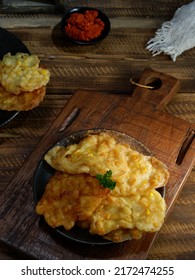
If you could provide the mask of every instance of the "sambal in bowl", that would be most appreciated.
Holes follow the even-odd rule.
[[[97,43],[101,41],[106,38],[110,31],[110,21],[106,14],[100,10],[95,8],[87,7],[76,7],[69,10],[63,14],[62,18],[60,23],[61,29],[66,38],[77,44],[84,45],[89,45]]]

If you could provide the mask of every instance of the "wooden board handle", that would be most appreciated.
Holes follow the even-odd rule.
[[[180,83],[178,79],[167,74],[166,74],[152,70],[153,69],[146,68],[143,73],[135,89],[132,97],[138,102],[141,102],[152,107],[153,110],[162,110],[165,105],[171,100],[178,91],[180,87]],[[141,86],[147,86],[152,88],[146,88]]]

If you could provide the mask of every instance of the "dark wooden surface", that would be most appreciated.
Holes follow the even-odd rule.
[[[43,64],[50,69],[52,78],[48,86],[46,98],[40,106],[32,111],[20,113],[14,120],[0,129],[0,147],[1,151],[0,164],[0,194],[2,195],[22,165],[27,159],[52,123],[57,117],[76,89],[84,89],[121,95],[130,95],[135,88],[128,82],[130,77],[140,77],[144,68],[149,67],[176,77],[181,82],[181,87],[178,93],[163,110],[191,123],[195,123],[195,73],[194,69],[195,55],[194,48],[182,54],[174,64],[166,55],[154,57],[145,49],[147,41],[153,36],[156,29],[166,20],[171,18],[175,10],[180,6],[191,1],[135,1],[97,1],[90,1],[91,6],[102,8],[110,16],[112,28],[109,37],[98,45],[85,47],[73,45],[64,41],[58,25],[62,14],[11,14],[3,12],[0,16],[0,26],[12,32],[22,40],[31,52],[39,56]],[[148,259],[195,259],[195,197],[194,193],[195,175],[193,168],[167,219],[149,252]],[[30,257],[2,243],[0,249],[1,259],[19,259]],[[52,233],[43,232],[43,241],[46,235],[53,245],[56,241]],[[68,246],[69,256],[75,258],[75,250]],[[93,258],[87,248],[83,254],[89,258]],[[123,258],[124,254],[122,250],[119,255],[112,258]],[[10,239],[17,238],[10,232]],[[21,231],[26,231],[24,222]],[[46,247],[48,256],[50,254],[49,247]],[[18,236],[18,241],[20,247],[22,242]],[[25,192],[21,202],[25,202]],[[71,2],[67,1],[67,6],[71,6]],[[7,227],[10,221],[4,221]],[[58,241],[66,246],[63,240]],[[81,1],[74,1],[75,5]],[[27,235],[25,240],[29,240]],[[140,258],[138,254],[135,258]],[[37,238],[37,247],[39,242]],[[108,255],[104,257],[111,258]],[[58,252],[61,257],[62,253]]]

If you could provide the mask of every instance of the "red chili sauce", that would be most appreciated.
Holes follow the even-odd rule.
[[[74,13],[70,15],[66,22],[65,30],[68,36],[75,40],[80,41],[89,41],[98,37],[101,33],[104,28],[105,25],[103,21],[99,18],[98,17],[98,11],[94,10],[88,10],[83,13],[84,14],[78,13]]]

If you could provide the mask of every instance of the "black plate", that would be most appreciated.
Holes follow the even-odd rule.
[[[63,237],[67,238],[70,240],[86,244],[95,245],[100,245],[113,244],[113,242],[102,238],[96,235],[92,235],[86,230],[80,228],[75,226],[70,230],[68,231],[61,227],[54,229],[55,231]],[[36,170],[34,178],[33,187],[33,191],[34,199],[36,204],[41,198],[45,190],[45,187],[50,177],[54,174],[55,170],[43,159],[42,159],[39,164]],[[109,132],[122,141],[127,142],[133,147],[140,152],[146,155],[151,155],[148,149],[135,139],[131,137],[118,132],[107,130],[103,130]],[[77,143],[88,134],[97,133],[101,131],[97,129],[98,130],[80,131],[68,136],[55,144],[53,147],[57,145],[66,146]],[[163,187],[158,189],[158,190],[163,197],[165,196],[165,188]]]
[[[29,53],[29,51],[22,41],[13,34],[6,30],[2,28],[0,28],[0,58],[2,61],[3,56],[9,52],[13,55],[17,53],[18,52]],[[6,111],[0,110],[0,126],[4,125],[5,124],[9,121],[13,119],[19,112],[17,111]]]

